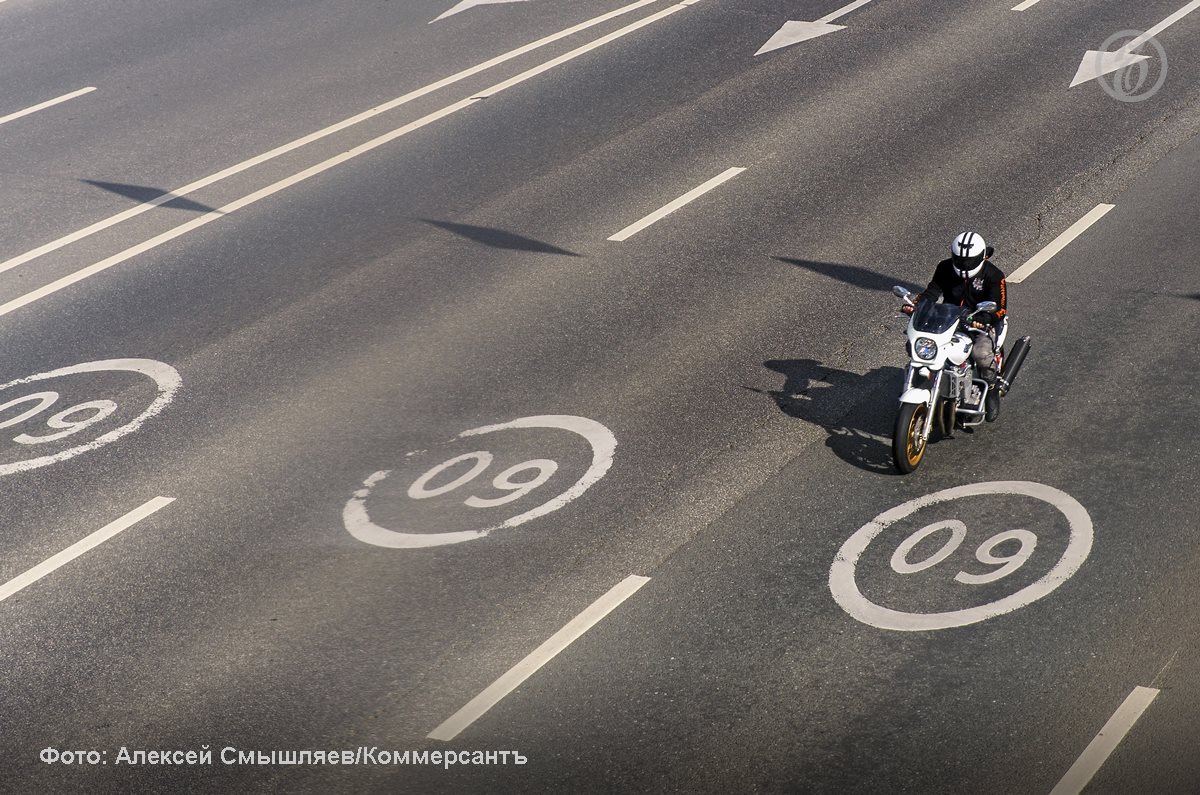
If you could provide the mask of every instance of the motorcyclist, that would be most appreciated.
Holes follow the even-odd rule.
[[[925,291],[915,298],[914,305],[923,300],[943,301],[973,309],[981,302],[992,301],[997,305],[994,311],[977,313],[970,326],[975,330],[972,357],[980,375],[989,386],[985,408],[985,419],[990,423],[998,417],[1000,395],[997,386],[996,347],[999,326],[1006,318],[1006,295],[1005,274],[990,261],[991,252],[982,237],[973,231],[968,231],[956,236],[951,245],[951,257],[940,262]],[[912,314],[914,307],[906,304],[902,310],[907,314]]]

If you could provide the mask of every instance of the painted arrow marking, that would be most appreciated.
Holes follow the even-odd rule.
[[[500,3],[522,2],[526,0],[461,0],[461,1],[434,19],[429,24],[451,16],[479,5]]]
[[[1083,83],[1090,81],[1148,59],[1150,56],[1133,54],[1126,47],[1114,52],[1094,51],[1087,51],[1070,85],[1072,88]]]
[[[1147,59],[1150,56],[1134,54],[1134,51],[1151,39],[1164,31],[1200,7],[1200,0],[1193,0],[1158,24],[1135,38],[1119,49],[1113,52],[1097,51],[1087,51],[1070,85],[1073,87]]]
[[[830,24],[835,20],[871,2],[871,0],[856,0],[813,22],[801,21],[787,21],[755,54],[755,56],[844,29],[843,25]]]
[[[844,26],[816,22],[788,21],[755,53],[756,56],[761,54],[844,29]]]

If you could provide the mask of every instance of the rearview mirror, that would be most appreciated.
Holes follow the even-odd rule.
[[[910,293],[907,289],[902,286],[897,285],[892,288],[892,292],[898,297],[904,299],[909,297]]]
[[[975,309],[975,312],[990,312],[996,310],[998,305],[995,301],[986,301],[978,304]]]

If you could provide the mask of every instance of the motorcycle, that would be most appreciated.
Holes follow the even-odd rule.
[[[975,315],[996,310],[996,302],[982,302],[973,309],[931,301],[915,302],[915,294],[897,285],[892,291],[908,305],[915,307],[908,325],[907,337],[910,362],[906,370],[893,436],[893,457],[897,469],[904,474],[912,473],[923,460],[929,438],[936,424],[942,438],[952,438],[955,427],[972,428],[985,422],[985,405],[990,386],[979,374],[971,356],[975,333],[987,333],[970,327]],[[995,387],[1001,396],[1007,394],[1029,350],[1031,337],[1022,337],[1014,345],[1010,357],[1004,349],[1008,323],[1002,320],[997,329],[996,350],[998,376]]]

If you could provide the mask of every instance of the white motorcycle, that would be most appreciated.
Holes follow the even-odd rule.
[[[900,473],[912,473],[922,461],[931,432],[936,424],[942,437],[951,438],[956,427],[969,428],[983,424],[985,417],[985,404],[990,386],[979,374],[971,357],[975,333],[987,333],[970,327],[974,315],[996,310],[995,302],[983,302],[972,310],[949,304],[926,301],[915,304],[915,294],[897,285],[892,291],[914,309],[907,330],[908,349],[911,362],[907,368],[893,435],[893,457]],[[997,330],[996,351],[998,375],[995,387],[1001,396],[1007,393],[1029,350],[1030,336],[1022,337],[1015,343],[1011,356],[1006,357],[1004,347],[1008,323],[1002,320]]]

